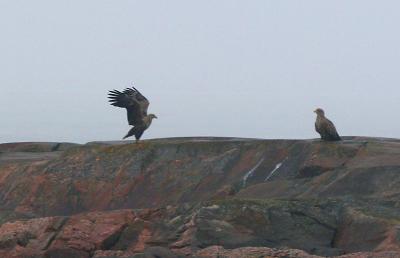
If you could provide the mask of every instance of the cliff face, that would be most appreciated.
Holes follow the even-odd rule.
[[[0,257],[22,257],[26,255],[37,257],[134,257],[162,253],[161,257],[173,257],[177,255],[189,255],[201,257],[217,257],[218,253],[230,257],[249,257],[253,254],[274,257],[311,257],[310,255],[332,256],[359,252],[374,252],[382,257],[400,257],[400,142],[396,140],[356,137],[337,143],[327,143],[316,140],[264,140],[213,138],[162,139],[142,142],[138,144],[96,143],[81,145],[62,143],[25,143],[0,145]],[[269,248],[287,248],[282,250]],[[356,257],[365,257],[360,253]]]

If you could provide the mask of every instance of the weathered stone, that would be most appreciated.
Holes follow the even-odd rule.
[[[258,254],[270,257],[309,257],[313,255],[355,257],[400,257],[400,141],[391,139],[345,138],[344,142],[332,143],[310,140],[257,140],[218,138],[163,139],[132,144],[108,143],[91,143],[83,146],[53,143],[25,143],[0,145],[0,257],[144,257],[161,252],[167,257],[181,256],[206,255],[213,257],[212,251],[220,252],[221,256]]]

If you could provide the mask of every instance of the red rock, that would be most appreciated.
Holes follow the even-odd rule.
[[[400,252],[375,252],[371,253],[354,253],[346,255],[340,256],[340,258],[399,258],[400,256]]]
[[[113,245],[117,240],[122,231],[128,224],[133,222],[136,216],[133,212],[129,210],[124,211],[98,212],[92,212],[71,217],[64,226],[48,249],[51,252],[55,250],[68,250],[70,249],[83,251],[89,253],[99,250],[106,249]]]
[[[220,246],[213,246],[199,251],[194,254],[200,258],[217,258],[224,257],[235,258],[252,257],[275,258],[320,258],[320,256],[316,256],[308,254],[300,250],[293,250],[288,249],[284,250],[274,249],[262,247],[248,247],[235,249],[231,250],[227,250]]]
[[[210,252],[214,250],[234,255],[255,252],[270,253],[270,258],[285,255],[299,257],[310,254],[335,255],[353,252],[356,258],[377,255],[383,257],[396,257],[400,248],[399,226],[400,216],[400,141],[391,139],[363,138],[347,138],[338,144],[309,140],[255,140],[235,139],[189,138],[145,141],[138,145],[134,144],[112,145],[97,143],[80,146],[52,143],[29,143],[0,145],[0,257],[42,256],[55,257],[89,257],[93,255],[135,255],[156,246],[165,252],[167,247],[178,254],[191,255],[196,252]],[[270,249],[266,247],[286,247],[294,249]]]
[[[337,234],[335,238],[334,245],[347,253],[356,252],[360,250],[369,251],[396,251],[400,252],[400,225],[393,221],[368,215],[362,212],[349,208],[348,207],[339,226]]]

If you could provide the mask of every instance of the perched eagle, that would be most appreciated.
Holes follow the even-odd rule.
[[[329,141],[340,141],[341,139],[337,132],[337,131],[334,125],[330,120],[325,117],[325,112],[321,109],[319,108],[314,111],[317,115],[316,121],[315,124],[315,129],[320,135],[322,140]]]
[[[132,125],[133,127],[127,134],[123,139],[134,135],[138,142],[145,130],[149,128],[154,118],[157,118],[157,116],[153,114],[146,114],[150,103],[135,87],[125,89],[123,92],[116,90],[109,91],[108,97],[110,104],[117,107],[126,108],[129,125]]]

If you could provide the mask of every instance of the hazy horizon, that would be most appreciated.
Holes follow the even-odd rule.
[[[1,119],[0,142],[33,141],[52,141],[83,142],[121,139],[129,129],[125,110],[110,106],[107,100],[107,90],[127,88],[133,84],[152,102],[148,111],[160,117],[144,135],[143,139],[168,137],[211,136],[300,139],[319,137],[314,130],[315,108],[321,107],[335,124],[340,135],[374,136],[400,138],[400,122],[396,114],[400,106],[399,95],[400,36],[398,32],[400,1],[298,1],[203,1],[132,1],[122,0],[115,2],[101,0],[75,1],[38,1],[0,1],[0,70],[0,115]]]

